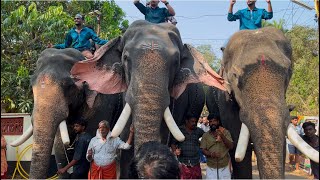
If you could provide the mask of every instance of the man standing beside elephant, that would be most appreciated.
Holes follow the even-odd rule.
[[[228,151],[233,148],[233,143],[230,132],[221,126],[220,122],[220,118],[214,114],[210,114],[208,117],[210,127],[210,131],[205,133],[202,137],[201,143],[200,147],[207,158],[207,162],[206,179],[231,179],[231,174],[228,165],[230,161]]]
[[[243,9],[238,11],[234,14],[233,13],[233,7],[236,2],[236,0],[231,0],[230,3],[228,14],[228,21],[236,21],[238,18],[240,21],[240,30],[251,29],[257,29],[262,27],[262,19],[269,20],[267,19],[272,19],[273,15],[272,6],[271,7],[271,2],[270,0],[266,0],[266,1],[268,5],[268,12],[264,9],[256,8],[255,4],[257,0],[247,0],[247,2],[248,8]]]
[[[89,168],[90,165],[86,159],[86,151],[87,149],[92,136],[85,132],[86,126],[87,128],[87,122],[83,119],[81,118],[75,122],[74,125],[74,130],[77,135],[75,142],[73,160],[66,166],[65,167],[58,170],[57,174],[62,174],[66,172],[70,167],[73,167],[73,172],[71,175],[71,179],[86,179],[88,175]]]
[[[177,140],[173,139],[171,145],[172,150],[178,158],[178,159],[180,163],[181,175],[180,179],[202,179],[201,169],[200,164],[200,158],[199,154],[200,146],[199,138],[201,138],[204,133],[202,129],[197,127],[197,123],[198,117],[192,114],[188,113],[186,117],[186,124],[183,126],[179,128],[185,137],[185,140],[182,142],[178,142]]]
[[[169,3],[165,0],[161,0],[162,4],[163,2],[167,8],[159,8],[158,3],[159,5],[159,0],[151,0],[149,6],[145,6],[138,0],[134,0],[134,5],[138,8],[141,13],[145,15],[145,20],[150,22],[153,23],[157,23],[155,24],[166,22],[166,18],[170,16],[174,16],[175,15],[175,11],[174,10]]]
[[[112,138],[111,135],[109,122],[104,120],[99,123],[99,128],[95,137],[91,139],[87,152],[87,159],[91,164],[90,171],[87,179],[117,179],[116,173],[117,171],[115,158],[117,149],[131,149],[131,144],[133,137],[133,126],[130,127],[130,133],[128,139],[126,143],[122,141],[119,137]]]

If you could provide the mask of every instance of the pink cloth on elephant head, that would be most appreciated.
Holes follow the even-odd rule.
[[[186,87],[189,83],[197,83],[201,82],[207,85],[216,87],[224,91],[228,90],[227,89],[227,86],[225,80],[213,70],[211,68],[206,61],[202,55],[196,49],[189,45],[187,45],[187,47],[192,56],[194,60],[194,64],[193,66],[194,72],[193,72],[188,68],[181,68],[180,73],[186,74],[183,76],[187,76],[187,78],[181,83],[174,86],[171,92],[171,96],[175,98],[176,99],[183,93]]]

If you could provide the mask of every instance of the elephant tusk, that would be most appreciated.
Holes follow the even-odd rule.
[[[124,128],[131,114],[131,109],[129,104],[127,102],[120,116],[111,133],[111,137],[118,137],[120,135]]]
[[[175,122],[168,106],[165,110],[164,115],[164,119],[170,131],[174,137],[174,138],[180,142],[181,142],[185,140],[185,137],[180,130]]]
[[[244,159],[246,152],[249,140],[250,134],[247,126],[243,123],[242,124],[241,129],[239,137],[238,142],[236,149],[235,156],[235,160],[236,162],[240,162]]]
[[[310,159],[315,162],[318,163],[319,163],[319,152],[317,151],[303,140],[300,136],[295,130],[292,124],[289,124],[287,131],[287,134],[288,138],[293,145],[297,148]]]
[[[29,139],[32,135],[33,133],[33,128],[32,124],[31,124],[28,129],[27,129],[25,133],[16,140],[15,141],[10,143],[11,146],[15,147],[19,146]]]
[[[64,145],[69,145],[70,141],[70,140],[67,127],[66,121],[64,121],[66,120],[62,121],[59,125],[60,132],[62,141]]]

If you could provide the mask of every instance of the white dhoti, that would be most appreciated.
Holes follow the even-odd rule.
[[[218,171],[214,168],[207,167],[206,170],[206,179],[231,179],[231,174],[228,166],[221,168],[218,169]]]

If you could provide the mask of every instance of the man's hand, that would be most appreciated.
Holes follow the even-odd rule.
[[[236,2],[236,0],[230,0],[230,5],[234,5]]]
[[[53,48],[53,44],[51,43],[49,43],[47,47],[49,48]]]
[[[220,153],[216,152],[211,152],[210,154],[211,158],[219,158],[221,156]]]
[[[60,169],[57,171],[57,174],[64,174],[67,170],[65,167]]]
[[[266,0],[267,3],[271,3],[271,0]]]
[[[165,4],[166,2],[167,4],[167,0],[161,0],[161,2]]]
[[[131,124],[130,129],[130,133],[134,133],[134,129],[133,124]]]
[[[88,159],[92,159],[93,151],[92,149],[89,149],[87,153],[88,155]]]

